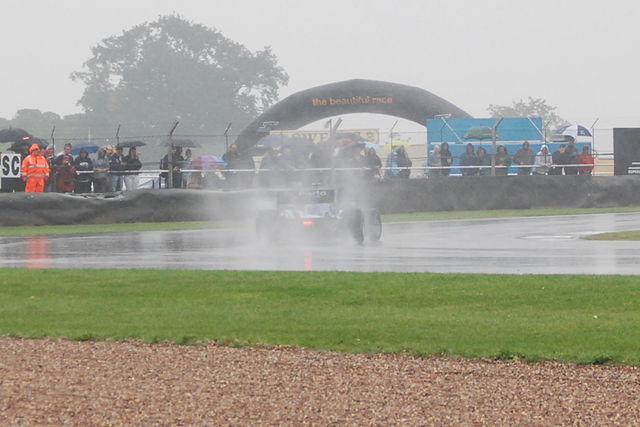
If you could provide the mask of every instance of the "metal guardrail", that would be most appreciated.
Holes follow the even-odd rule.
[[[360,167],[336,167],[279,169],[218,169],[214,168],[210,169],[181,169],[178,173],[245,173],[249,172],[257,174],[272,172],[318,172],[341,171],[360,171],[383,170],[421,170],[419,171],[454,169],[492,169],[491,165],[479,165],[463,166],[458,165],[454,166],[421,166],[399,167],[382,167],[378,168]],[[167,170],[157,169],[143,169],[132,171],[112,171],[106,172],[110,175],[134,175],[145,174],[149,175],[153,174],[157,175],[168,172]],[[595,167],[598,165],[578,164],[563,164],[561,165],[552,165],[546,168],[574,168]],[[495,166],[496,169],[514,168],[522,168],[537,169],[541,166],[532,164],[530,165]],[[95,171],[77,171],[77,174],[91,174]]]

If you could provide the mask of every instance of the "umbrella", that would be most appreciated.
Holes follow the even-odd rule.
[[[165,147],[171,145],[177,147],[200,147],[200,144],[194,141],[187,139],[167,139],[163,141],[162,141],[160,145]]]
[[[348,150],[362,150],[365,146],[364,142],[362,141],[352,141],[347,139],[348,142],[344,143],[340,148],[340,149],[345,151]]]
[[[363,141],[364,147],[365,149],[374,148],[376,151],[381,149],[382,148],[380,145],[370,141],[365,141],[367,140]]]
[[[87,141],[88,142],[81,142],[73,145],[70,154],[75,155],[73,156],[78,155],[81,151],[85,151],[88,153],[96,153],[100,148],[99,146],[91,142]]]
[[[221,158],[217,156],[213,155],[203,155],[197,157],[191,164],[191,168],[196,169],[208,169],[214,167],[220,168],[226,166],[227,163]]]
[[[145,146],[146,144],[145,142],[137,140],[132,140],[134,141],[126,141],[120,142],[116,145],[119,147],[136,147]]]
[[[572,125],[565,128],[561,133],[561,135],[573,137],[575,140],[578,136],[582,136],[591,137],[592,135],[588,129],[586,127],[576,124],[577,125]]]
[[[464,139],[480,139],[478,140],[487,139],[493,139],[493,131],[491,127],[485,126],[474,126],[467,129],[464,135]],[[496,134],[496,138],[499,138],[499,135]]]
[[[16,153],[27,153],[31,145],[35,143],[42,149],[46,148],[48,146],[48,142],[40,138],[32,137],[25,140],[21,140],[17,142],[13,142],[9,149],[10,151],[14,151]]]
[[[393,141],[392,143],[388,143],[384,145],[384,149],[387,150],[391,150],[396,148],[397,147],[402,146],[409,147],[411,144],[409,142],[405,141]]]
[[[0,130],[0,143],[13,142],[20,142],[24,140],[28,140],[33,137],[26,131],[22,129],[18,128],[9,128]]]

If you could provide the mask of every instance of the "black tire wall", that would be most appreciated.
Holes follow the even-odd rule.
[[[640,176],[599,177],[583,176],[510,176],[506,177],[450,177],[438,179],[419,179],[367,184],[343,189],[343,200],[357,200],[359,206],[378,208],[382,214],[427,211],[506,209],[609,207],[626,206],[640,206]],[[31,194],[23,193],[0,193],[0,226],[74,224],[210,220],[230,220],[254,218],[259,209],[267,209],[275,207],[275,192],[256,189],[241,191],[161,190],[142,190],[107,198],[87,197],[54,193]]]

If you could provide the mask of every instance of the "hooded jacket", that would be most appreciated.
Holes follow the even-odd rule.
[[[534,170],[534,173],[543,175],[547,173],[553,162],[552,159],[552,155],[548,152],[548,147],[544,144],[536,155],[534,164],[537,166]],[[544,148],[547,148],[546,153],[542,153]]]
[[[23,159],[21,170],[21,176],[24,181],[30,178],[39,178],[44,180],[48,179],[50,171],[49,165],[46,159],[43,155],[34,153],[37,149],[38,151],[40,147],[33,143],[29,150],[30,154]]]

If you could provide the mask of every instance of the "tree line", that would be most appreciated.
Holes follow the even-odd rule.
[[[96,136],[114,136],[118,125],[123,125],[126,135],[145,136],[165,135],[174,120],[180,120],[180,132],[184,134],[221,135],[230,121],[238,132],[265,110],[278,101],[278,89],[288,84],[288,76],[269,47],[253,52],[241,44],[227,38],[215,29],[188,21],[179,15],[159,16],[156,21],[137,25],[119,35],[106,38],[91,48],[91,55],[81,70],[71,73],[71,79],[84,84],[84,91],[78,102],[83,112],[62,117],[54,112],[43,112],[38,109],[21,109],[10,119],[0,118],[0,128],[13,127],[23,128],[40,138],[48,138],[55,125],[57,138],[85,138],[90,134]],[[494,117],[541,116],[547,127],[553,130],[567,124],[544,99],[530,98],[526,101],[520,100],[510,106],[490,105],[487,110]]]
[[[55,125],[57,138],[74,138],[86,136],[90,132],[95,135],[114,135],[118,125],[122,124],[128,135],[164,135],[174,120],[180,120],[180,132],[196,134],[221,134],[229,122],[233,122],[236,129],[240,129],[278,100],[278,89],[288,83],[288,76],[269,47],[253,52],[242,45],[225,37],[217,30],[188,21],[178,15],[161,16],[154,22],[140,24],[118,35],[107,38],[91,48],[91,56],[83,65],[82,69],[71,74],[71,79],[84,84],[84,91],[78,102],[83,112],[62,117],[54,112],[43,112],[38,109],[20,109],[12,119],[0,118],[0,128],[20,127],[39,137],[48,138]]]

